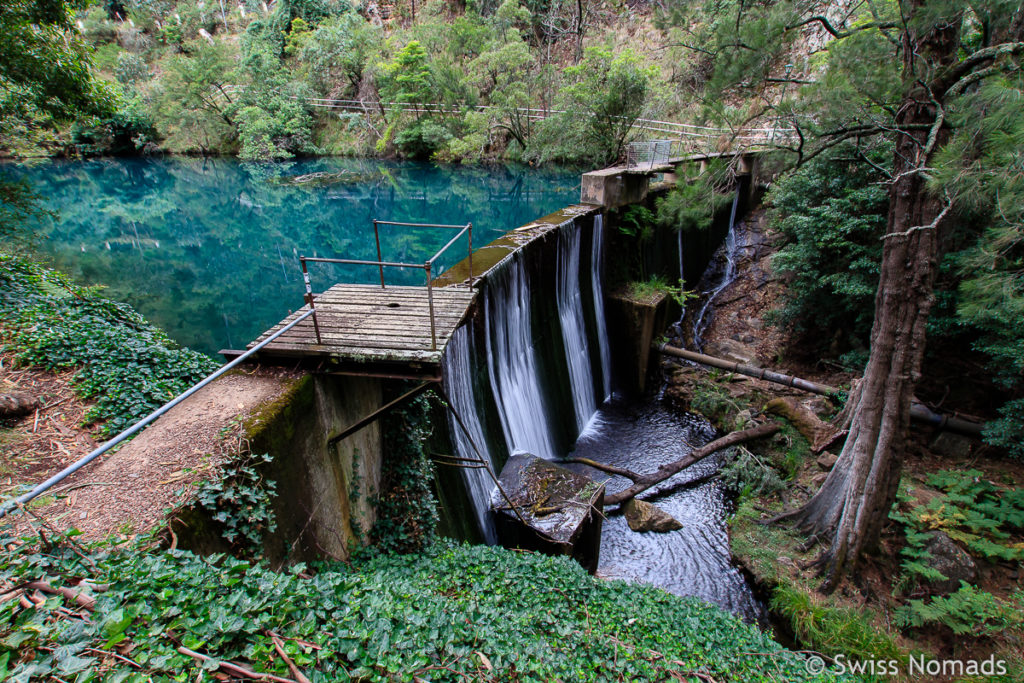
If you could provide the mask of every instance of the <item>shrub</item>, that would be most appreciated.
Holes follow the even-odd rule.
[[[882,176],[875,168],[852,157],[851,150],[844,149],[828,156],[822,155],[781,179],[769,193],[772,224],[788,241],[774,258],[773,268],[791,278],[783,308],[775,316],[776,322],[800,331],[812,330],[819,343],[832,339],[837,333],[844,336],[842,349],[867,345],[874,314],[874,297],[877,286],[882,244],[879,239],[885,228],[888,199]],[[873,162],[881,166],[890,162],[891,154],[884,145],[867,152]]]
[[[923,505],[913,498],[906,489],[901,490],[896,508],[888,516],[903,525],[907,543],[901,552],[903,558],[901,584],[906,586],[925,581],[943,580],[947,578],[928,564],[929,554],[925,549],[933,531],[941,531],[966,548],[972,555],[990,560],[1024,561],[1024,548],[1011,542],[1012,534],[1024,529],[1024,489],[1002,489],[984,478],[983,472],[976,470],[958,471],[945,470],[929,474],[926,485],[943,492],[931,498]]]
[[[1011,600],[1001,601],[991,594],[961,581],[961,588],[947,597],[934,597],[930,600],[912,600],[895,611],[896,624],[904,628],[918,628],[938,625],[950,628],[955,634],[977,636],[990,635],[1024,625],[1024,617],[1021,613],[1024,608],[1024,593],[1018,591]]]
[[[0,656],[0,671],[20,680],[51,676],[122,680],[134,674],[141,680],[193,680],[222,661],[243,661],[252,669],[281,676],[291,675],[269,634],[277,634],[290,659],[313,680],[582,681],[686,680],[686,674],[721,680],[766,681],[837,680],[832,672],[809,676],[802,657],[781,647],[766,634],[713,606],[648,587],[591,578],[571,559],[485,547],[441,544],[420,555],[380,556],[352,564],[326,563],[276,572],[264,565],[216,555],[204,559],[184,552],[95,555],[91,567],[71,552],[6,558],[1,573],[12,584],[37,576],[82,575],[110,587],[98,595],[90,620],[69,619],[61,614],[62,598],[54,597],[34,609],[21,609],[17,599],[0,602],[0,635],[7,651]],[[138,669],[106,654],[116,644],[129,649]],[[179,644],[214,658],[205,664],[179,652]]]
[[[395,137],[395,146],[404,157],[415,159],[429,159],[436,153],[444,148],[453,137],[451,133],[442,123],[431,118],[424,118],[416,121],[408,127],[401,130]]]

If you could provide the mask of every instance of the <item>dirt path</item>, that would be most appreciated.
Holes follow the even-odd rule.
[[[19,419],[0,421],[0,496],[4,499],[19,492],[19,487],[26,484],[42,481],[88,453],[103,441],[91,431],[80,426],[91,404],[76,397],[71,388],[72,370],[56,373],[28,368],[15,368],[12,354],[0,354],[0,392],[23,392],[38,398],[41,404],[39,409]]]
[[[166,510],[173,507],[193,490],[198,482],[210,477],[225,454],[237,448],[239,436],[233,426],[250,415],[258,406],[273,401],[286,392],[294,375],[281,369],[257,369],[226,375],[180,404],[115,453],[105,455],[55,488],[56,496],[46,495],[32,510],[55,528],[78,528],[88,542],[113,536],[119,539],[146,532],[162,522]],[[47,457],[40,440],[30,433],[9,443],[0,456],[0,461],[13,483],[36,483],[88,452],[100,443],[81,427],[69,431],[66,439],[81,446],[56,457]],[[32,427],[30,415],[12,427],[17,435]],[[70,374],[56,378],[67,384]]]

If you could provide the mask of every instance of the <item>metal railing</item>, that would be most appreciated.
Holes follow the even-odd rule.
[[[0,507],[0,519],[20,506],[24,505],[122,442],[138,432],[177,405],[230,370],[236,367],[251,356],[311,315],[313,311],[306,311],[297,318],[267,338],[188,389],[100,446],[85,456],[36,486],[26,493],[6,501]]]
[[[770,150],[781,145],[796,144],[799,139],[794,128],[772,125],[754,126],[746,125],[735,128],[641,118],[633,119],[633,129],[677,137],[675,142],[680,151],[697,153],[720,150],[723,144],[736,151]],[[372,110],[381,111],[462,115],[466,111],[485,112],[504,108],[493,105],[450,105],[435,103],[396,102],[358,99],[338,99],[314,97],[303,97],[279,93],[288,98],[315,108],[368,114]],[[522,118],[538,121],[554,115],[565,114],[565,110],[542,107],[517,107],[513,110]],[[214,92],[213,96],[242,90],[243,86],[231,85]]]
[[[626,164],[629,169],[641,169],[645,168],[649,170],[656,166],[668,164],[671,157],[671,152],[674,142],[670,140],[651,140],[647,141],[636,141],[628,143]]]
[[[432,274],[434,262],[464,234],[468,234],[468,249],[469,287],[473,284],[472,241],[472,222],[462,225],[431,224],[373,220],[373,225],[377,257],[376,261],[356,259],[309,257],[299,256],[305,288],[304,300],[310,306],[317,343],[322,344],[322,340],[307,263],[323,263],[378,266],[381,289],[386,289],[384,267],[405,268],[415,268],[424,270],[425,275],[431,336],[431,350],[437,350],[436,322],[434,312]],[[383,261],[379,232],[379,226],[447,229],[460,231],[423,264]]]

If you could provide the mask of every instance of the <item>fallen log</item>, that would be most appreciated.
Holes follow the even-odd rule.
[[[813,382],[793,376],[722,359],[667,345],[661,344],[656,347],[661,353],[678,357],[707,366],[714,367],[813,393],[829,396],[842,393],[838,388]],[[910,415],[912,419],[929,423],[939,428],[975,436],[981,436],[985,424],[937,413],[915,399],[911,407]]]
[[[38,397],[21,392],[0,393],[0,419],[15,418],[28,414],[40,407],[40,402]]]
[[[819,418],[810,410],[794,398],[780,398],[771,399],[765,406],[764,412],[777,415],[786,418],[809,443],[813,453],[819,453],[835,441],[835,436],[839,430]]]
[[[286,663],[294,679],[300,683],[312,683],[302,672],[291,658],[287,654],[285,650],[283,641],[275,633],[270,633],[274,647],[277,653]]]
[[[54,595],[59,595],[76,604],[83,609],[90,611],[94,611],[96,599],[91,596],[66,587],[55,587],[43,581],[33,581],[28,583],[24,586],[26,590],[37,590],[43,593]]]
[[[768,423],[734,432],[713,441],[693,451],[683,458],[661,466],[653,473],[644,475],[623,468],[607,465],[585,458],[571,458],[563,461],[584,464],[599,470],[631,479],[634,483],[622,491],[605,497],[604,505],[622,504],[655,485],[667,479],[693,464],[727,447],[774,434],[781,428],[776,423]]]
[[[237,677],[259,680],[268,680],[280,683],[298,683],[293,679],[286,678],[267,673],[254,671],[235,663],[222,660],[216,660],[211,657],[182,646],[177,647],[178,652],[203,662],[216,661],[218,668],[229,674],[233,674]]]

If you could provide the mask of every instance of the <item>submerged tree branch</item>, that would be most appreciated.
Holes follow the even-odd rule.
[[[734,432],[713,441],[700,448],[693,451],[685,457],[661,466],[655,472],[646,475],[610,465],[601,464],[585,458],[574,458],[563,461],[584,464],[599,470],[631,479],[635,483],[624,490],[606,497],[604,502],[605,506],[621,504],[697,462],[727,447],[755,439],[772,435],[780,429],[779,424],[767,423],[758,426]]]

